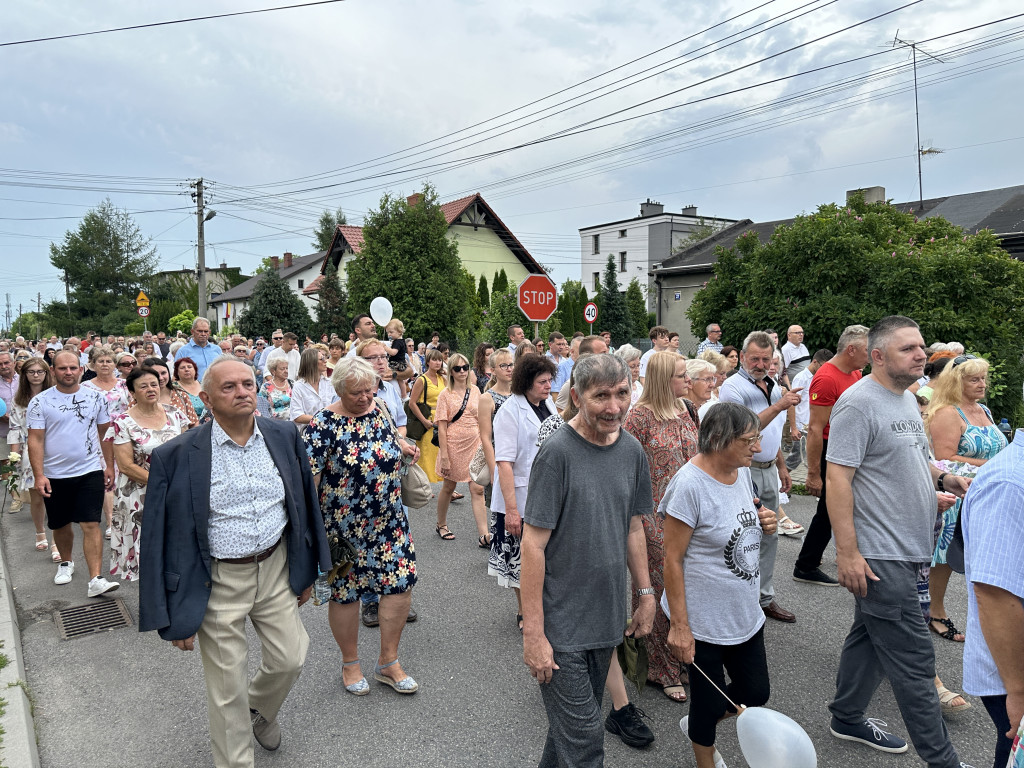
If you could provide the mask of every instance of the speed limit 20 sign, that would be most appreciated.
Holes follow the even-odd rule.
[[[139,316],[144,318],[149,316],[150,312],[150,307],[146,306],[137,306],[137,312]]]
[[[598,307],[594,302],[590,302],[585,306],[584,313],[584,320],[591,325],[596,321],[598,314]]]

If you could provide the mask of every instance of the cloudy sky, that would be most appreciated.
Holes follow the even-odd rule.
[[[207,264],[227,263],[249,272],[267,255],[311,253],[311,230],[322,208],[342,206],[353,224],[387,192],[408,195],[430,180],[444,201],[479,191],[557,281],[579,277],[579,228],[634,216],[648,196],[674,210],[695,203],[701,215],[764,220],[788,217],[842,197],[846,189],[880,184],[898,202],[918,196],[910,50],[891,48],[894,37],[923,43],[918,65],[922,142],[946,151],[924,162],[924,195],[930,197],[1020,184],[1024,112],[1019,96],[1024,66],[1024,16],[989,25],[1020,10],[1007,0],[755,0],[648,2],[448,0],[361,0],[41,42],[9,44],[31,39],[274,6],[258,0],[118,3],[52,0],[3,4],[0,13],[0,268],[14,314],[63,295],[63,284],[48,262],[48,247],[105,197],[130,212],[157,247],[162,269],[194,268],[196,230],[187,181],[204,177],[218,217],[207,224]]]

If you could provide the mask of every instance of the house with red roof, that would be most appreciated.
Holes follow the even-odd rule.
[[[441,208],[448,225],[448,236],[458,242],[459,256],[465,269],[477,281],[482,274],[489,283],[497,271],[504,269],[511,285],[516,285],[531,274],[543,274],[544,270],[518,239],[496,214],[478,192],[469,196],[442,204]],[[348,261],[361,251],[363,240],[362,227],[342,225],[337,228],[331,247],[323,254],[319,275],[301,291],[305,297],[315,298],[323,275],[332,262],[337,268],[343,285]],[[410,205],[415,205],[423,197],[418,194],[406,198]]]

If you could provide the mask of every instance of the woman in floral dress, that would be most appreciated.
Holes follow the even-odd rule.
[[[373,678],[401,693],[412,694],[419,688],[416,681],[405,673],[398,661],[398,646],[408,615],[413,587],[417,579],[415,552],[401,498],[400,476],[404,457],[417,458],[417,448],[399,438],[388,417],[379,411],[374,400],[378,385],[378,375],[365,359],[345,357],[335,366],[331,380],[339,399],[313,416],[303,435],[319,492],[320,506],[329,540],[338,536],[348,540],[357,550],[356,562],[345,575],[338,575],[331,583],[332,596],[328,611],[329,624],[343,656],[342,680],[347,691],[358,696],[370,692],[360,668],[358,654],[359,602],[364,593],[379,594],[380,653]]]
[[[112,441],[114,456],[119,472],[115,482],[115,497],[112,522],[110,575],[132,582],[138,578],[142,519],[152,450],[189,429],[189,422],[179,408],[160,403],[161,386],[158,371],[147,367],[137,367],[127,376],[126,384],[136,403],[124,413],[113,416],[106,438]]]
[[[284,357],[278,357],[270,361],[259,394],[267,400],[272,418],[288,421],[292,392],[292,385],[288,377],[288,360]]]
[[[116,367],[115,354],[109,346],[94,346],[89,351],[89,368],[95,375],[92,379],[82,381],[81,386],[96,390],[104,396],[111,419],[125,412],[129,405],[129,392],[125,385],[125,381],[115,376]],[[114,496],[113,492],[107,491],[104,495],[103,511],[107,523],[106,538],[111,537],[111,525]]]
[[[672,352],[661,352],[653,354],[648,362],[643,393],[624,421],[624,429],[638,439],[647,457],[654,499],[654,514],[642,518],[646,537],[649,573],[658,598],[664,589],[664,519],[657,511],[666,487],[677,471],[698,452],[698,422],[695,408],[682,398],[689,392],[690,382],[686,359]],[[689,680],[685,668],[670,652],[667,645],[669,621],[664,612],[658,611],[651,634],[645,637],[649,661],[648,680],[661,686],[667,697],[678,702],[687,701],[684,685]],[[638,599],[634,596],[634,611]]]

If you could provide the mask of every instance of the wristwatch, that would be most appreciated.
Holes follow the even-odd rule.
[[[938,476],[937,481],[937,490],[940,492],[945,492],[944,486],[943,479],[948,473],[944,472]]]
[[[637,596],[654,595],[656,590],[652,587],[648,587],[646,588],[642,588],[637,590]]]

